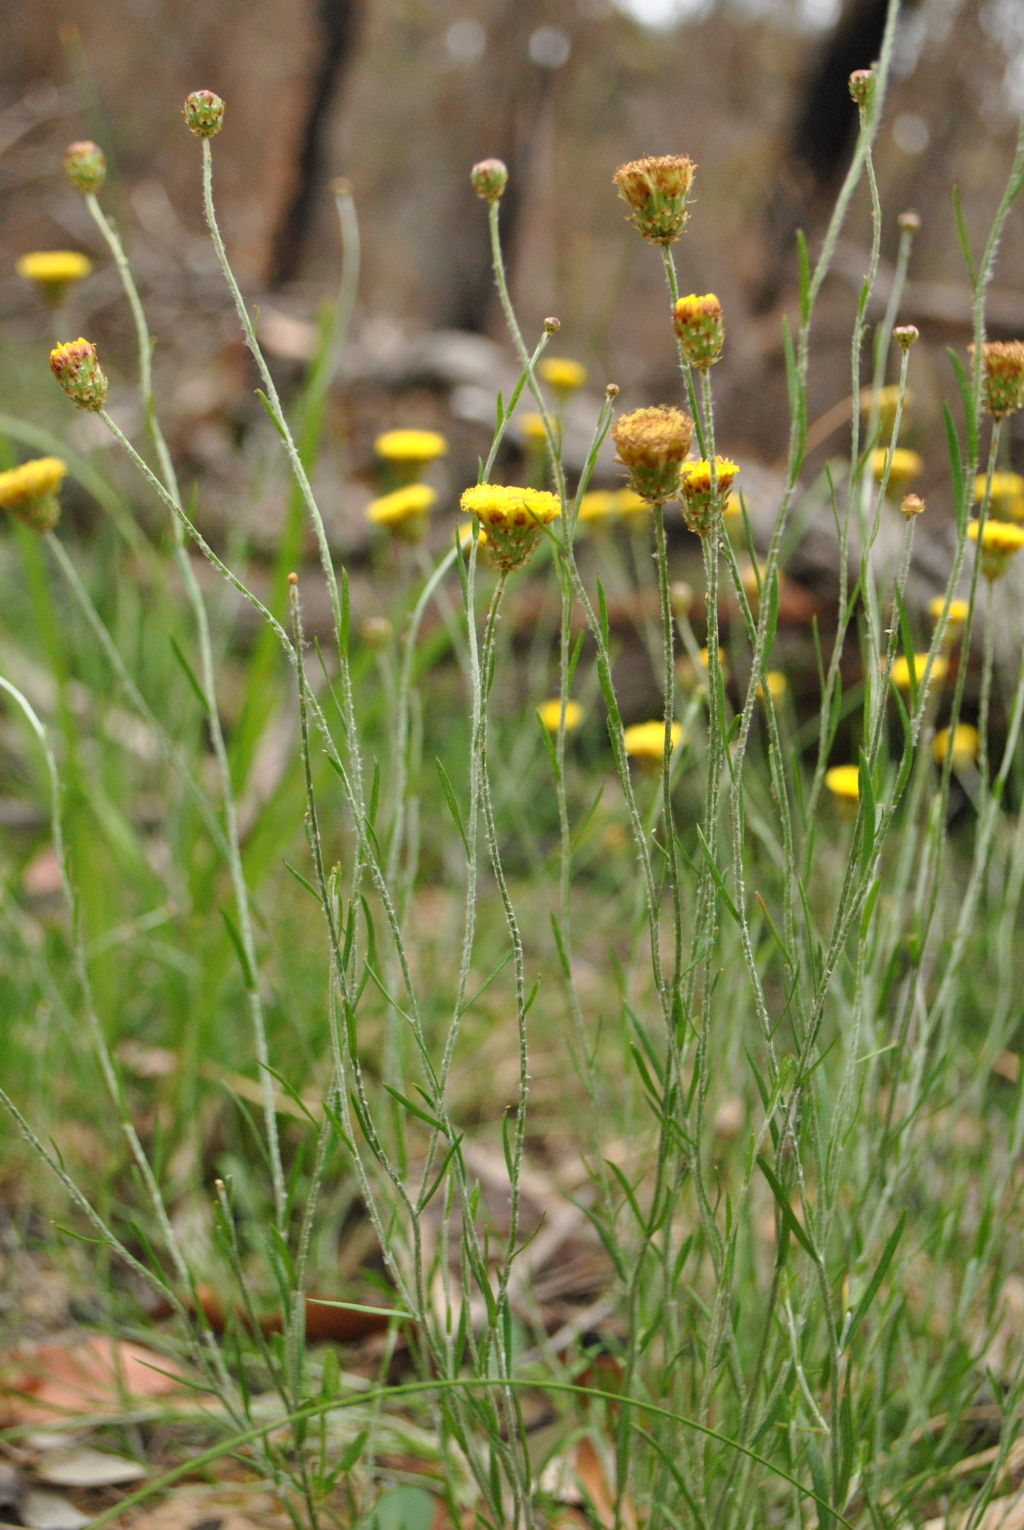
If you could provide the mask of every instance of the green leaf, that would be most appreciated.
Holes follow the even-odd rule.
[[[275,429],[283,441],[287,444],[288,436],[284,427],[266,394],[258,387],[255,391]]]
[[[382,1081],[384,1089],[400,1104],[411,1113],[423,1121],[447,1138],[447,1132],[442,1122],[432,1115],[423,1110],[390,1085]]]
[[[738,925],[742,925],[742,920],[731,898],[699,824],[695,824],[696,831],[708,868],[715,883],[732,918]]]
[[[961,208],[959,184],[954,182],[952,189],[951,198],[956,228],[961,250],[972,288],[976,285],[976,275],[967,232]]]
[[[436,758],[435,763],[448,806],[463,844],[467,860],[471,859],[471,853],[467,835],[455,794],[446,771],[440,759]]]
[[[609,627],[607,607],[603,584],[599,576],[597,582],[597,590],[599,606],[599,614],[600,628],[605,649],[609,647]]]
[[[806,404],[803,387],[797,366],[788,320],[784,315],[782,323],[788,394],[791,418],[798,428],[794,444],[796,462],[802,461],[805,446],[807,429]]]
[[[784,1223],[809,1255],[817,1262],[817,1255],[813,1244],[808,1234],[793,1212],[782,1186],[774,1171],[760,1153],[756,1161],[769,1184]]]
[[[979,447],[978,432],[978,422],[969,378],[960,357],[950,346],[946,348],[955,375],[963,406],[967,439],[969,460],[976,462],[978,458]]]
[[[959,442],[948,402],[944,401],[942,407],[948,453],[950,461],[951,481],[954,498],[954,506],[958,533],[963,536],[968,507],[966,500],[963,466]]]
[[[176,659],[183,671],[189,684],[206,716],[210,715],[208,702],[205,694],[180,645],[172,633],[168,638]]]
[[[809,318],[810,308],[810,264],[806,238],[802,229],[797,229],[796,235],[799,269],[799,293],[801,326],[806,326]]]
[[[912,713],[916,715],[918,708],[918,684],[916,672],[915,649],[907,611],[903,596],[898,587],[895,590],[895,598],[897,606],[901,640],[908,666],[908,685],[910,696]]]
[[[222,907],[220,912],[227,931],[235,948],[247,989],[251,992],[256,990],[256,980],[237,928],[227,910]]]
[[[362,1430],[349,1445],[330,1473],[322,1480],[321,1487],[325,1494],[331,1490],[340,1478],[349,1474],[361,1455],[369,1437],[369,1430]],[[329,1355],[334,1355],[334,1350],[328,1350]]]
[[[871,1279],[849,1323],[846,1334],[846,1345],[848,1349],[857,1328],[869,1309],[891,1263],[905,1228],[908,1212],[904,1210],[887,1242]]]
[[[286,861],[283,861],[285,868],[316,900],[320,905],[321,901],[320,895],[316,888],[300,873]]]

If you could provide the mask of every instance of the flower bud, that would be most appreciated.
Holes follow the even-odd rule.
[[[192,92],[186,99],[183,109],[183,115],[190,131],[196,136],[202,139],[210,138],[220,131],[223,124],[225,106],[223,100],[213,92],[205,89]]]
[[[674,581],[670,587],[670,601],[672,612],[677,618],[682,619],[687,617],[693,605],[694,592],[689,584],[684,581]]]
[[[618,453],[617,460],[628,469],[631,488],[646,502],[662,504],[678,496],[681,464],[689,451],[693,428],[692,419],[680,410],[665,406],[635,410],[619,418],[612,427],[612,434]]]
[[[618,384],[612,383],[608,383],[605,389],[605,395],[608,400],[611,401],[618,397],[621,390]]]
[[[106,178],[106,163],[104,153],[94,142],[86,140],[70,143],[66,149],[63,161],[64,172],[71,185],[83,195],[99,192]]]
[[[866,109],[870,101],[874,85],[875,77],[872,69],[859,69],[852,72],[848,81],[850,96],[860,109]]]
[[[897,220],[899,228],[904,232],[915,232],[920,228],[921,222],[920,216],[914,209],[909,209],[900,213]]]
[[[666,246],[679,238],[688,220],[686,200],[692,185],[695,166],[687,156],[664,155],[644,158],[620,165],[613,178],[621,197],[631,207],[632,215],[629,219],[644,239]]]
[[[544,324],[544,330],[546,334],[553,334],[559,331],[561,327],[560,319],[552,316],[545,319]]]
[[[83,337],[75,341],[59,344],[50,352],[50,367],[61,388],[80,410],[99,411],[105,406],[108,390],[108,381],[99,364],[95,346]]]
[[[983,347],[982,409],[994,419],[1001,419],[1021,408],[1024,403],[1024,342],[1018,341],[986,342]],[[968,348],[973,361],[974,345]]]
[[[903,351],[907,351],[916,343],[920,336],[920,332],[915,325],[909,324],[895,327],[893,331],[893,337]]]
[[[388,647],[393,638],[393,628],[391,623],[386,617],[376,616],[371,616],[364,619],[360,626],[360,635],[364,643],[369,647],[379,650]]]
[[[714,294],[699,296],[692,294],[678,299],[673,310],[674,327],[681,355],[691,367],[704,371],[720,359],[725,337],[725,330],[720,302]]]
[[[900,504],[900,510],[908,521],[924,512],[926,505],[924,499],[914,493],[908,493],[902,500]]]
[[[725,502],[739,469],[735,462],[716,455],[714,480],[712,484],[711,463],[705,459],[687,463],[682,471],[681,496],[684,519],[689,529],[701,537],[709,535],[714,525],[715,513]]]
[[[492,204],[500,200],[508,180],[508,169],[500,159],[492,158],[480,161],[472,167],[470,178],[472,186],[478,197]]]

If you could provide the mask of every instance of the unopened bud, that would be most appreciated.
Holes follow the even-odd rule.
[[[926,507],[925,500],[913,492],[907,494],[900,503],[901,512],[908,521],[914,517],[923,513]]]
[[[848,83],[850,95],[853,100],[862,110],[867,108],[872,94],[875,77],[872,69],[857,69],[850,74]]]
[[[75,341],[59,344],[50,352],[50,367],[61,388],[80,410],[99,411],[105,404],[108,391],[108,381],[99,364],[95,346],[83,337]]]
[[[480,198],[490,203],[500,200],[508,180],[508,169],[500,159],[490,158],[476,163],[472,168],[470,178],[474,190]]]
[[[551,316],[544,319],[544,330],[548,335],[553,334],[559,331],[561,327],[560,320],[556,317]]]
[[[288,574],[287,578],[288,584],[294,587],[298,585],[299,579],[298,574],[293,571]]]
[[[370,647],[378,650],[385,648],[391,643],[393,636],[393,628],[391,623],[386,617],[372,616],[364,619],[360,627],[360,634],[364,642]]]
[[[915,232],[920,228],[921,222],[920,216],[914,209],[909,209],[900,213],[897,220],[899,228],[905,232]]]
[[[683,359],[693,368],[704,371],[720,359],[724,343],[725,329],[720,302],[714,294],[698,295],[692,294],[678,299],[673,310],[674,329]]]
[[[66,148],[63,163],[64,172],[72,186],[84,195],[97,193],[104,183],[106,175],[106,163],[104,153],[93,141],[75,141]]]
[[[608,383],[605,390],[606,399],[613,400],[618,397],[621,391],[619,385],[612,383]]]
[[[690,585],[684,581],[674,581],[670,587],[670,603],[673,614],[678,618],[682,619],[688,616],[693,604],[694,593]]]
[[[223,124],[225,108],[223,100],[213,92],[205,89],[193,92],[187,97],[183,107],[183,115],[190,131],[199,138],[208,139],[220,131]]]
[[[893,331],[893,337],[902,350],[907,351],[916,343],[920,336],[920,332],[915,325],[910,324],[895,327]]]

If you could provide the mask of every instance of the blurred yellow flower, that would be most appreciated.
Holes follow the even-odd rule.
[[[15,468],[0,473],[0,506],[38,531],[50,531],[57,522],[60,512],[57,494],[67,471],[66,463],[55,457],[46,457],[28,461]]]
[[[997,472],[992,475],[990,490],[990,512],[998,519],[1024,522],[1024,476],[1013,472]],[[980,503],[984,495],[987,480],[985,475],[977,475],[974,481],[974,500]]]
[[[580,363],[571,359],[548,356],[541,359],[537,366],[537,372],[541,379],[557,393],[567,395],[583,387],[587,378],[587,369]]]
[[[824,779],[826,786],[839,801],[854,802],[859,798],[859,767],[855,765],[841,765],[832,767],[826,771]]]
[[[871,412],[873,401],[877,397],[878,415],[878,423],[883,434],[887,435],[891,433],[895,420],[899,391],[898,385],[888,385],[878,390],[876,395],[870,386],[863,388],[860,393],[860,407],[863,415],[868,416]],[[910,411],[913,400],[911,390],[907,389],[904,394],[903,405],[903,417]]]
[[[626,750],[629,755],[641,761],[659,761],[663,760],[665,737],[665,726],[663,720],[633,725],[625,729],[624,740]],[[681,725],[674,721],[671,725],[671,742],[674,751],[681,737]]]
[[[560,698],[552,698],[537,707],[537,714],[542,724],[547,731],[553,734],[558,732],[561,710]],[[579,702],[567,698],[565,710],[565,732],[575,731],[583,719],[583,709]]]
[[[536,413],[528,412],[519,416],[518,423],[519,431],[525,443],[531,447],[544,447],[547,442],[547,432],[542,416]]]
[[[969,608],[968,601],[954,597],[950,603],[947,620],[947,637],[952,639],[966,620]],[[936,623],[940,619],[945,602],[945,596],[939,595],[929,599],[927,610],[932,618]]]
[[[583,495],[577,518],[579,522],[597,526],[608,524],[622,516],[629,518],[649,513],[651,506],[629,487],[616,490],[594,490]]]
[[[474,527],[477,523],[461,524],[458,529],[458,539],[460,548],[466,550],[472,543],[474,532]],[[487,540],[485,531],[477,526],[477,545],[481,547],[485,546]]]
[[[436,491],[428,485],[415,483],[403,487],[371,501],[366,510],[366,518],[373,524],[386,529],[406,540],[418,541],[425,529],[427,515],[438,497]]]
[[[767,671],[765,677],[769,694],[773,701],[779,701],[788,689],[788,683],[786,677],[781,671]],[[757,696],[763,699],[764,691],[763,685],[759,682],[757,688]]]
[[[1024,544],[1024,528],[1008,522],[986,520],[982,533],[981,562],[981,572],[987,580],[993,581],[1005,574],[1013,557]],[[978,521],[971,521],[967,528],[970,539],[976,543],[978,539]]]
[[[389,463],[410,467],[421,467],[433,460],[447,454],[448,444],[444,436],[437,432],[422,429],[400,428],[385,432],[377,436],[374,442],[374,450],[378,456]]]
[[[894,659],[891,672],[891,680],[901,690],[909,689],[910,679],[910,670],[907,658],[901,654]],[[932,665],[931,676],[932,682],[941,682],[948,670],[948,661],[940,654],[936,654]],[[914,673],[915,683],[920,684],[925,672],[928,657],[927,653],[914,653]]]
[[[700,663],[706,672],[708,668],[709,656],[709,648],[705,646],[699,650],[699,657]],[[724,649],[719,646],[717,650],[718,660],[719,666],[724,668],[726,664],[726,655]]]
[[[734,520],[740,518],[742,514],[742,505],[740,495],[736,491],[729,494],[724,510],[724,518],[728,521]]]
[[[957,725],[953,735],[952,752],[953,765],[958,769],[963,769],[973,764],[977,757],[980,742],[978,730],[973,725],[961,723]],[[946,728],[936,734],[932,742],[932,752],[934,760],[940,765],[945,763],[949,742],[950,729]]]
[[[39,295],[48,306],[57,307],[63,300],[69,287],[89,275],[92,269],[92,262],[83,254],[68,251],[30,252],[16,261],[17,274],[35,285]]]
[[[893,450],[887,486],[887,491],[895,498],[901,498],[903,489],[919,475],[923,469],[923,460],[917,452],[904,448],[897,447]],[[878,448],[871,453],[870,464],[875,482],[880,483],[884,474],[888,455],[887,448]]]

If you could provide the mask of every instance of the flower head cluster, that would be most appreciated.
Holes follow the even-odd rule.
[[[480,484],[463,491],[460,503],[463,510],[475,516],[487,533],[487,551],[492,562],[503,572],[511,572],[526,563],[532,555],[544,527],[560,516],[560,505],[555,495],[543,490],[486,484]]]
[[[955,769],[962,770],[973,765],[978,755],[980,740],[979,732],[973,725],[961,723],[953,730],[952,745],[952,762]],[[932,755],[937,764],[944,764],[950,747],[950,731],[948,727],[937,732],[932,742]]]
[[[716,512],[728,495],[740,467],[729,459],[716,455],[714,483],[713,484],[710,460],[704,459],[686,463],[682,470],[681,495],[684,519],[690,530],[704,537],[711,532]]]
[[[628,469],[631,489],[648,503],[662,504],[678,496],[681,466],[689,450],[694,425],[689,416],[677,409],[665,405],[637,410],[619,417],[611,429],[618,455],[616,460]]]
[[[212,91],[202,89],[189,94],[185,101],[182,112],[189,130],[196,136],[202,139],[209,139],[220,131],[223,124],[225,106],[223,100]]]
[[[35,285],[38,294],[49,307],[57,308],[62,303],[70,287],[90,274],[93,263],[83,254],[70,251],[49,251],[45,252],[34,252],[21,256],[16,263],[17,274]]]
[[[582,496],[577,519],[580,523],[601,527],[623,517],[630,521],[650,511],[650,505],[630,488],[624,488],[617,490],[597,490],[586,493]]]
[[[1006,471],[992,473],[989,489],[989,514],[997,519],[1011,521],[1024,521],[1024,476],[1013,472]],[[988,478],[982,473],[974,479],[974,498],[978,503],[983,499]]]
[[[558,732],[561,714],[561,702],[559,698],[552,698],[541,704],[537,709],[537,714],[543,727],[552,735]],[[574,731],[581,723],[583,716],[583,709],[580,703],[570,698],[566,700],[564,725],[566,732]]]
[[[890,678],[899,690],[908,690],[910,685],[910,668],[908,660],[904,655],[898,655],[893,661]],[[935,682],[941,682],[946,676],[948,669],[948,662],[941,654],[937,654],[932,662],[931,679]],[[913,657],[915,684],[920,684],[924,677],[928,658],[928,653],[915,653]]]
[[[1021,408],[1024,403],[1024,342],[1017,340],[987,342],[983,344],[982,357],[983,370],[981,396],[983,411],[996,419],[1001,419]],[[974,359],[974,347],[970,346],[970,354]]]
[[[986,520],[983,527],[980,553],[981,561],[981,574],[991,582],[1005,574],[1013,557],[1024,545],[1024,527],[1008,522]],[[969,537],[977,544],[979,534],[977,521],[971,521],[967,528]]]
[[[584,386],[587,379],[587,368],[571,358],[543,357],[537,365],[537,374],[558,396],[567,397]]]
[[[63,169],[70,184],[83,195],[94,194],[100,190],[106,178],[106,163],[104,153],[93,141],[83,140],[69,144],[64,154]]]
[[[678,299],[674,306],[673,319],[675,333],[683,359],[693,368],[704,371],[720,359],[725,339],[725,329],[720,302],[714,294],[698,295],[692,294]]]
[[[641,762],[656,763],[663,761],[665,741],[665,721],[658,720],[627,727],[624,732],[624,743],[627,754]],[[683,735],[679,722],[672,722],[670,732],[671,746],[674,751]]]
[[[57,457],[45,457],[26,462],[15,468],[0,473],[0,506],[36,530],[42,532],[52,530],[61,514],[57,495],[67,471],[66,464]]]
[[[923,470],[923,460],[917,452],[909,449],[896,447],[892,452],[886,489],[893,497],[902,496],[902,492]],[[884,476],[889,455],[888,448],[878,448],[871,452],[870,464],[873,477],[877,483],[881,483]]]
[[[99,364],[95,346],[82,337],[75,341],[59,344],[50,352],[50,367],[61,388],[80,410],[100,411],[107,400],[108,381]]]
[[[401,539],[414,542],[422,539],[426,526],[426,518],[437,498],[437,492],[427,484],[413,483],[372,500],[366,510],[366,517],[373,524],[389,531]]]
[[[677,240],[684,230],[688,217],[686,203],[696,167],[687,156],[664,155],[643,158],[620,165],[613,178],[621,197],[631,208],[630,220],[645,240],[665,246]]]

